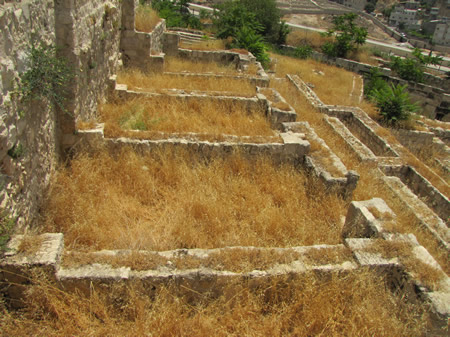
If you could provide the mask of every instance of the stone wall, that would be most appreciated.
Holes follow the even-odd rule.
[[[88,120],[96,115],[97,103],[104,98],[107,90],[107,82],[110,76],[116,72],[116,68],[120,57],[119,48],[122,19],[121,13],[122,1],[118,0],[105,1],[101,0],[55,0],[55,27],[57,44],[62,47],[62,55],[68,59],[73,67],[76,78],[70,89],[71,94],[69,98],[67,107],[71,115],[61,113],[60,120],[60,126],[63,137],[63,147],[69,147],[72,143],[72,138],[77,120]]]
[[[38,211],[43,191],[48,186],[50,175],[54,167],[57,150],[56,145],[56,116],[52,105],[47,102],[34,101],[28,104],[22,103],[14,92],[19,84],[19,75],[28,69],[28,52],[32,44],[41,41],[48,43],[55,43],[54,24],[54,0],[26,0],[19,2],[0,4],[0,118],[0,208],[10,215],[18,218],[17,222],[21,225],[32,223]]]
[[[0,35],[0,159],[1,163],[0,186],[0,207],[13,216],[17,216],[20,224],[31,224],[37,214],[43,193],[47,186],[58,155],[63,154],[66,147],[73,144],[76,121],[80,119],[86,120],[96,116],[97,103],[103,99],[107,93],[109,77],[115,73],[120,55],[119,50],[122,0],[25,0],[10,2],[0,2],[0,25],[2,29]],[[27,70],[28,52],[32,43],[39,45],[40,41],[60,47],[59,56],[67,59],[74,72],[75,77],[68,89],[70,93],[66,105],[67,113],[54,108],[50,101],[34,101],[28,104],[23,103],[14,92],[19,83],[19,76]]]

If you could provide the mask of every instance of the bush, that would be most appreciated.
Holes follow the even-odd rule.
[[[184,27],[188,28],[201,29],[202,27],[200,20],[189,12],[188,4],[188,0],[152,0],[152,7],[158,11],[160,17],[166,20],[166,25],[169,27]]]
[[[403,58],[396,56],[391,56],[391,61],[389,65],[390,69],[392,70],[401,78],[408,81],[418,82],[419,83],[424,81],[424,70],[426,66],[430,64],[437,65],[441,63],[443,57],[433,56],[431,52],[425,56],[419,48],[415,48],[412,53],[413,57]]]
[[[334,37],[334,42],[327,42],[322,47],[322,51],[327,55],[331,57],[346,57],[348,53],[357,49],[357,47],[364,44],[368,34],[367,29],[355,25],[354,21],[358,16],[354,13],[349,13],[333,18],[333,28],[327,31],[324,35],[330,37]]]
[[[388,85],[386,81],[384,80],[380,71],[378,67],[373,67],[368,75],[365,76],[364,94],[366,97],[370,97],[374,90],[378,90],[379,91],[384,89],[389,86]]]
[[[374,101],[380,112],[380,114],[384,122],[393,125],[402,120],[408,120],[413,112],[417,111],[418,108],[416,104],[410,102],[409,94],[406,90],[407,85],[392,85],[390,86],[386,86],[380,89],[373,89],[370,98]]]
[[[20,75],[20,87],[19,91],[23,101],[27,102],[34,99],[39,100],[46,98],[51,102],[55,104],[64,111],[67,112],[64,106],[66,90],[66,86],[73,76],[73,73],[66,59],[57,55],[58,49],[56,46],[47,44],[42,42],[37,48],[33,43],[29,52],[28,67],[29,69],[24,73]]]
[[[269,65],[270,61],[266,46],[261,35],[258,34],[249,27],[243,26],[236,34],[235,38],[232,44],[232,47],[243,48],[251,52],[262,65],[265,69]]]
[[[313,49],[311,46],[307,45],[303,45],[296,48],[295,47],[294,56],[301,59],[306,59],[310,57],[313,51]]]

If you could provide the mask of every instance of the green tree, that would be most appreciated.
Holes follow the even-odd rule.
[[[256,14],[247,9],[240,0],[236,0],[232,1],[227,1],[217,6],[213,16],[213,21],[217,31],[216,36],[222,39],[233,38],[230,47],[237,48],[243,48],[251,52],[264,67],[268,66],[270,61],[262,32],[264,31],[264,27],[257,19]]]
[[[370,72],[370,73],[365,76],[364,94],[366,97],[370,97],[374,90],[378,90],[379,91],[387,87],[388,85],[386,81],[384,80],[379,68],[375,67],[373,67]]]
[[[261,33],[268,42],[279,45],[285,43],[289,30],[287,25],[281,21],[281,14],[278,8],[275,0],[240,0],[240,2],[247,11],[254,13],[257,20],[262,27]]]
[[[383,87],[380,89],[374,89],[370,95],[370,99],[374,101],[384,122],[393,125],[397,124],[398,121],[408,120],[413,112],[417,111],[418,107],[415,103],[411,103],[408,92],[406,90],[406,85],[393,85]]]
[[[356,50],[359,46],[364,44],[368,35],[367,29],[357,26],[354,21],[358,16],[354,13],[350,13],[339,16],[333,18],[333,28],[327,31],[325,35],[334,37],[334,41],[325,43],[322,47],[322,51],[327,55],[333,57],[341,57],[345,58],[349,52]]]
[[[251,29],[255,33],[261,33],[263,30],[263,26],[258,21],[255,14],[245,8],[240,1],[227,1],[218,5],[217,5],[213,15],[213,21],[217,31],[216,36],[221,39],[226,39],[230,37],[234,38],[240,30],[244,27]]]
[[[200,20],[189,12],[189,0],[152,0],[152,6],[158,13],[161,18],[165,19],[168,27],[188,27],[198,29],[202,27]]]
[[[426,66],[430,64],[435,65],[439,65],[442,61],[442,57],[437,56],[433,56],[431,51],[428,55],[423,54],[419,48],[415,48],[412,52],[412,57],[404,58],[396,56],[392,56],[389,65],[390,69],[393,71],[401,78],[408,81],[418,82],[419,83],[424,81],[424,71]]]

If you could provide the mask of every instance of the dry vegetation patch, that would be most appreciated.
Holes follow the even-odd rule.
[[[250,83],[249,79],[243,78],[237,78],[209,76],[188,76],[172,74],[165,74],[145,73],[136,69],[128,69],[118,73],[117,82],[126,84],[130,90],[147,91],[152,91],[157,92],[163,89],[178,89],[188,91],[202,91],[223,92],[224,94],[245,97],[253,97],[256,93],[256,87]]]
[[[407,271],[412,272],[417,279],[430,289],[434,290],[438,290],[438,285],[446,276],[444,272],[422,261],[414,256],[413,250],[413,246],[410,242],[402,241],[388,241],[379,239],[374,241],[368,249],[369,252],[379,253],[384,257],[388,259],[397,258]]]
[[[67,249],[82,248],[93,250],[106,249],[128,249],[167,250],[181,248],[209,248],[229,246],[264,246],[281,247],[318,244],[322,243],[333,244],[340,243],[341,217],[346,211],[344,202],[337,196],[327,193],[321,185],[289,165],[275,166],[269,158],[261,158],[255,161],[248,161],[238,154],[206,163],[194,158],[193,154],[181,150],[172,152],[157,152],[143,158],[129,151],[116,154],[114,158],[103,152],[92,156],[82,155],[73,160],[70,167],[61,169],[55,176],[48,198],[43,229],[54,232],[64,232]]]
[[[303,60],[292,58],[285,56],[272,54],[271,57],[276,60],[276,73],[277,77],[284,77],[288,74],[297,75],[305,82],[310,83],[314,85],[314,91],[324,104],[345,105],[353,105],[358,101],[358,97],[351,95],[353,91],[354,73],[332,66],[309,59]]]
[[[118,100],[114,102],[103,104],[99,107],[100,120],[105,123],[105,136],[113,138],[123,136],[134,138],[156,139],[161,138],[161,132],[170,134],[177,133],[201,133],[207,135],[206,140],[221,140],[223,135],[246,136],[253,137],[255,142],[265,141],[270,142],[280,142],[279,138],[275,134],[265,116],[262,105],[257,109],[250,109],[239,102],[198,99],[184,99],[167,96],[154,96],[124,101]]]
[[[205,38],[205,39],[195,42],[188,43],[188,42],[181,40],[179,46],[179,48],[195,50],[201,50],[210,51],[225,50],[226,48],[227,41],[226,40],[214,39]]]
[[[178,72],[201,73],[210,73],[221,74],[236,75],[239,73],[236,67],[236,64],[231,63],[227,65],[220,64],[216,62],[197,61],[183,58],[166,56],[164,64],[164,70],[167,72]]]
[[[337,136],[332,129],[324,123],[322,114],[315,110],[307,100],[291,83],[286,81],[282,82],[274,82],[272,84],[296,111],[298,120],[308,121],[315,131],[330,147],[333,151],[342,161],[348,170],[355,170],[360,176],[357,187],[353,194],[353,200],[367,200],[377,197],[384,199],[397,216],[397,221],[391,222],[392,228],[385,228],[394,232],[407,233],[413,233],[417,238],[421,245],[427,249],[439,263],[446,273],[450,273],[450,264],[447,251],[441,248],[437,242],[430,234],[425,231],[420,223],[403,205],[398,199],[396,195],[387,187],[383,180],[383,175],[376,165],[368,163],[361,163],[357,157],[342,138]],[[414,167],[425,166],[416,160]],[[414,156],[410,156],[409,160],[414,160]],[[427,171],[425,167],[420,173]]]
[[[287,280],[282,279],[254,288],[240,284],[231,285],[224,288],[221,296],[214,298],[209,296],[196,294],[197,299],[193,301],[192,296],[177,296],[178,289],[172,285],[158,288],[151,297],[147,295],[148,291],[139,283],[129,286],[118,284],[106,291],[92,288],[89,296],[63,291],[43,280],[38,280],[26,290],[26,308],[20,312],[8,311],[1,307],[0,324],[5,335],[12,336],[69,336],[73,335],[94,336],[144,336],[150,333],[154,336],[319,336],[423,336],[427,326],[427,315],[423,306],[409,304],[389,291],[380,277],[367,271],[331,275],[326,281],[315,274],[306,274]]]
[[[161,20],[159,17],[157,12],[151,8],[151,5],[141,5],[136,9],[135,16],[135,26],[136,30],[149,33],[153,31],[156,26]]]

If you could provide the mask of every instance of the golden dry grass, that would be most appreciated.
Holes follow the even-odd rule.
[[[167,56],[165,57],[164,70],[167,72],[179,72],[202,73],[209,73],[220,74],[237,75],[238,73],[235,64],[224,65],[216,62],[206,62],[198,61],[187,59]]]
[[[335,134],[333,130],[324,123],[322,114],[317,111],[312,107],[304,96],[300,94],[294,86],[287,81],[283,82],[275,82],[272,84],[291,105],[293,106],[297,113],[297,119],[303,121],[308,121],[315,131],[328,145],[332,150],[343,162],[348,170],[355,170],[361,176],[353,195],[353,200],[367,200],[376,197],[383,198],[397,215],[397,220],[389,230],[402,233],[413,233],[421,244],[431,253],[445,271],[446,273],[450,273],[450,263],[447,252],[441,248],[434,238],[422,228],[420,224],[398,199],[396,195],[387,187],[383,180],[383,174],[372,164],[361,163],[357,157],[344,140]],[[419,167],[421,163],[415,163],[414,167]],[[420,173],[430,171],[423,168]],[[408,160],[413,160],[414,156],[410,156]]]
[[[342,105],[353,105],[356,101],[351,95],[353,88],[353,80],[354,74],[343,69],[327,65],[310,59],[304,60],[296,59],[285,56],[272,54],[271,57],[276,59],[276,76],[282,78],[289,74],[298,75],[303,81],[314,84],[314,91],[325,104]]]
[[[193,43],[187,43],[184,41],[180,41],[180,43],[179,47],[181,48],[195,50],[205,50],[209,51],[220,50],[225,50],[226,48],[226,44],[227,44],[226,40],[208,39],[204,40]]]
[[[365,271],[334,275],[326,280],[321,279],[315,274],[303,274],[292,280],[278,279],[260,287],[253,288],[240,284],[231,285],[224,288],[221,296],[215,297],[191,293],[197,297],[177,295],[178,289],[171,285],[157,288],[151,298],[140,283],[127,286],[118,284],[107,290],[92,288],[89,296],[73,292],[62,291],[48,282],[38,280],[26,289],[26,307],[21,311],[9,311],[1,307],[0,324],[5,336],[146,336],[250,336],[423,336],[427,328],[428,317],[423,306],[407,304],[403,297],[393,295],[386,287],[383,280],[375,274]]]
[[[105,123],[105,136],[113,138],[123,136],[127,136],[135,138],[161,138],[159,132],[170,133],[186,133],[190,132],[206,134],[209,140],[220,140],[224,134],[239,136],[259,137],[259,143],[263,140],[270,141],[279,141],[264,114],[262,106],[258,109],[249,109],[241,104],[227,101],[199,100],[190,99],[186,100],[163,96],[154,96],[156,97],[139,98],[131,100],[112,102],[100,105],[99,110],[100,120]],[[138,130],[142,132],[128,132],[131,130]]]
[[[90,159],[86,154],[74,159],[69,168],[63,168],[55,175],[45,211],[43,230],[64,233],[68,249],[80,248],[93,250],[104,249],[132,249],[163,250],[194,247],[209,248],[239,245],[281,247],[324,243],[335,244],[340,242],[341,217],[346,211],[345,203],[338,197],[325,191],[322,186],[290,166],[275,167],[267,157],[251,162],[236,154],[223,159],[217,159],[207,164],[192,158],[192,154],[182,151],[154,152],[152,156],[141,157],[128,150],[116,155],[116,159],[101,151]]]
[[[424,164],[440,177],[450,186],[450,177],[448,173],[444,171],[443,167],[438,164],[435,159],[443,160],[447,159],[447,152],[437,150],[436,147],[430,144],[431,145],[424,145],[419,148],[414,148],[410,149],[413,154]]]
[[[414,274],[416,278],[431,290],[439,290],[439,284],[446,276],[443,272],[420,260],[415,257],[412,252],[413,246],[408,242],[380,240],[374,240],[374,241],[367,251],[381,253],[383,257],[390,259],[394,258],[398,258],[400,262],[406,269],[408,271]]]
[[[159,91],[162,89],[179,89],[189,91],[208,91],[228,93],[237,96],[250,97],[256,95],[256,87],[250,83],[250,81],[244,78],[217,77],[213,76],[186,76],[180,75],[144,73],[136,69],[127,69],[127,70],[119,72],[117,80],[118,83],[126,84],[130,90],[153,91]]]
[[[135,27],[137,31],[147,32],[151,33],[156,26],[161,20],[158,15],[156,11],[152,9],[151,5],[139,5],[135,13]]]
[[[287,45],[298,47],[304,45],[309,45],[317,51],[321,51],[321,46],[326,42],[333,40],[328,37],[321,36],[321,34],[317,32],[313,32],[304,30],[293,30],[288,34],[286,42]]]

